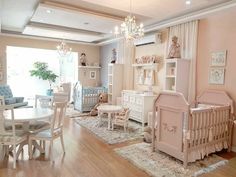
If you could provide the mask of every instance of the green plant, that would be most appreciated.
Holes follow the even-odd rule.
[[[53,73],[54,72],[48,69],[48,64],[44,62],[35,62],[33,66],[34,66],[34,69],[29,71],[31,76],[34,76],[40,78],[38,79],[47,80],[49,82],[50,88],[51,89],[52,82],[53,84],[58,76],[57,75]]]

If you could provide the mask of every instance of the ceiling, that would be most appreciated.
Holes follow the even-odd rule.
[[[95,44],[113,37],[112,32],[115,26],[121,24],[126,15],[128,15],[130,10],[129,0],[50,0],[45,1],[35,0],[17,0],[17,4],[15,0],[2,0],[1,18],[0,20],[2,33],[11,33],[24,35],[45,37],[49,38],[64,39],[80,42],[95,43]],[[179,17],[224,3],[228,3],[235,0],[191,0],[191,5],[186,5],[186,0],[132,0],[132,12],[136,17],[138,22],[143,22],[147,31],[148,31],[151,26]]]

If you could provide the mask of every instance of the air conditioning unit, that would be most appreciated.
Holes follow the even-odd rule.
[[[141,46],[151,44],[157,44],[161,43],[161,33],[154,33],[156,34],[148,35],[144,35],[144,37],[140,39],[136,39],[134,42],[134,45],[137,46]]]

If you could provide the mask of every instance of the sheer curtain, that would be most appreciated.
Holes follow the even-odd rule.
[[[134,61],[135,53],[135,47],[133,43],[128,43],[130,42],[125,41],[125,39],[121,39],[118,41],[117,48],[118,54],[117,59],[117,63],[124,64],[123,73],[124,78],[123,83],[123,89],[127,90],[132,89],[133,89],[133,69],[132,65]]]
[[[169,47],[172,44],[171,39],[174,35],[178,37],[178,43],[180,44],[181,48],[181,58],[190,59],[191,61],[190,65],[189,82],[188,101],[190,103],[191,103],[195,100],[196,92],[196,64],[197,46],[198,26],[198,21],[196,20],[197,21],[193,21],[178,25],[169,28],[168,41],[167,43]]]

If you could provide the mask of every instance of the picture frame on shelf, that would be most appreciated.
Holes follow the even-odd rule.
[[[90,79],[96,79],[96,71],[90,71]]]
[[[209,75],[209,84],[215,84],[222,85],[224,84],[225,74],[225,69],[223,68],[212,67],[214,68],[210,68]]]
[[[224,51],[212,52],[211,55],[211,66],[221,67],[225,67],[226,65],[227,54],[227,50],[222,50]]]

